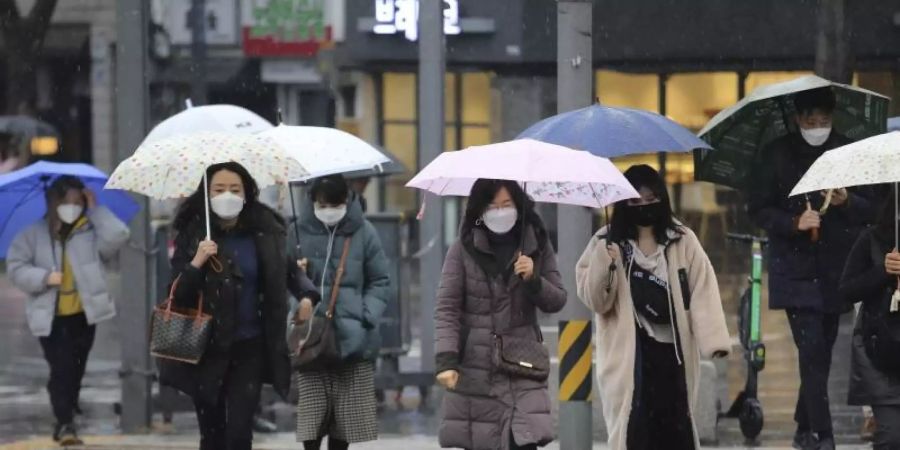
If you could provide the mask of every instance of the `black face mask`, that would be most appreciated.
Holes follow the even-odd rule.
[[[629,205],[627,209],[628,221],[636,225],[646,227],[661,224],[665,217],[666,211],[662,202],[656,202],[656,203],[641,205]]]

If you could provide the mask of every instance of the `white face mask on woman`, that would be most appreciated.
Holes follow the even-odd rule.
[[[482,220],[487,228],[495,234],[504,234],[509,232],[514,227],[518,217],[518,210],[514,207],[506,207],[502,208],[489,209],[482,214]]]
[[[328,227],[332,227],[338,224],[346,216],[347,208],[345,204],[334,207],[326,207],[314,206],[314,213],[316,218],[321,222]]]
[[[237,218],[241,212],[245,202],[244,198],[231,192],[225,192],[215,196],[210,199],[210,205],[213,212],[222,219],[229,220]]]
[[[63,223],[70,225],[76,222],[81,216],[83,212],[83,206],[76,204],[64,204],[57,205],[56,211],[59,218]]]

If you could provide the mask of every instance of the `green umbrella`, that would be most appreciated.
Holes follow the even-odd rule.
[[[719,113],[700,131],[699,136],[716,150],[697,150],[694,154],[696,179],[742,189],[750,182],[750,169],[758,153],[774,140],[796,130],[796,125],[792,119],[794,115],[793,95],[800,92],[829,86],[835,92],[837,106],[834,112],[834,129],[854,141],[884,133],[886,128],[889,98],[861,88],[833,82],[814,75],[808,75],[785,82],[763,86],[755,90],[737,103]]]

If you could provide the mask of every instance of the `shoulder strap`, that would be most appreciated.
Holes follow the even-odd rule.
[[[329,319],[333,317],[335,307],[342,279],[345,269],[346,260],[348,256],[351,242],[353,236],[348,236],[344,241],[342,252],[332,288],[328,309],[326,315]]]

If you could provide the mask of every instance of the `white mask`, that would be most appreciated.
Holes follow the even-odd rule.
[[[242,211],[245,201],[243,197],[230,192],[224,192],[210,199],[210,205],[213,212],[222,219],[229,220],[237,218]]]
[[[57,214],[60,220],[66,224],[70,225],[76,222],[81,216],[83,212],[83,208],[81,205],[73,204],[60,204],[56,209]]]
[[[504,207],[506,208],[490,209],[483,214],[482,219],[489,230],[496,234],[504,234],[508,232],[514,227],[518,217],[518,210],[514,207]]]
[[[347,205],[341,205],[336,207],[323,207],[315,206],[314,211],[315,217],[321,222],[328,227],[332,227],[336,225],[345,217],[347,210]]]
[[[810,145],[816,147],[823,145],[828,139],[832,130],[832,127],[821,127],[823,128],[800,129],[801,134],[805,141]]]

